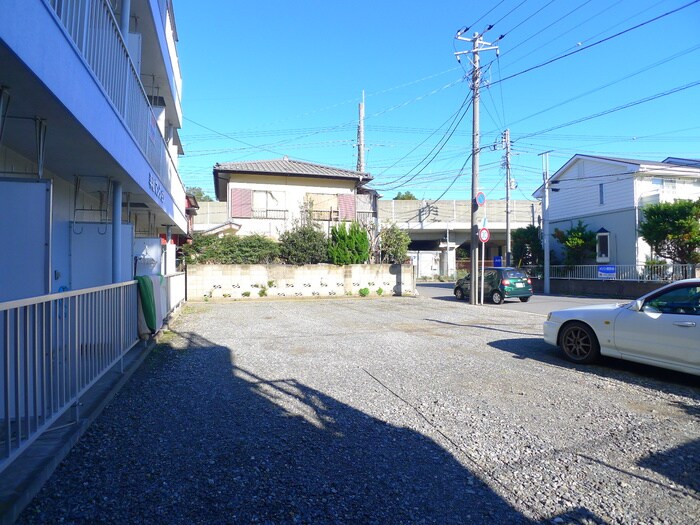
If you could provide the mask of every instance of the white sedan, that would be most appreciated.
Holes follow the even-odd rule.
[[[688,279],[672,283],[627,304],[598,305],[554,311],[549,314],[544,324],[544,341],[560,347],[569,360],[579,363],[591,363],[603,355],[671,369],[700,376],[700,279]]]

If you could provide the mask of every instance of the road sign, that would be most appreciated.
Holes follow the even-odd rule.
[[[481,192],[478,192],[475,198],[476,202],[478,206],[482,206],[485,204],[486,198],[484,193],[480,191]]]
[[[483,228],[478,231],[479,240],[483,243],[487,243],[490,239],[490,232],[488,228]]]

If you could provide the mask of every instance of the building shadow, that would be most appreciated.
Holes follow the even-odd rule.
[[[650,454],[638,462],[639,466],[656,472],[671,480],[676,484],[695,492],[695,498],[700,502],[697,496],[700,492],[700,439],[695,439],[674,448]],[[700,420],[700,409],[696,406],[678,402],[677,406],[697,420]]]
[[[187,342],[185,349],[161,344],[59,468],[17,523],[42,523],[59,519],[66,523],[215,523],[304,523],[473,524],[550,522],[556,516],[540,516],[535,509],[515,509],[501,494],[509,489],[488,478],[476,463],[468,469],[438,442],[409,428],[392,425],[291,378],[266,379],[236,364],[235,351],[191,333],[180,333]],[[573,509],[556,523],[604,523],[585,509]]]

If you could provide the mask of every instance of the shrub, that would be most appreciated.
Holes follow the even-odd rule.
[[[382,288],[381,287],[376,290],[376,294],[381,297],[384,292]]]
[[[327,261],[327,256],[328,242],[326,237],[323,233],[317,226],[312,223],[311,224],[297,225],[292,229],[285,232],[280,236],[280,257],[287,263],[296,265],[313,264],[321,263]]]
[[[406,260],[410,239],[407,233],[394,224],[383,229],[380,234],[382,262],[394,264],[396,263],[401,264]]]
[[[368,296],[370,292],[369,288],[363,288],[359,290],[359,295],[362,297],[366,297]]]
[[[276,262],[279,257],[279,247],[276,242],[261,235],[240,236],[227,236],[220,238],[195,233],[192,244],[183,246],[183,251],[187,264],[268,264]]]
[[[242,292],[242,296],[245,297],[250,297],[251,293],[250,291],[244,291],[246,292]]]
[[[260,297],[264,297],[267,296],[267,288],[263,286],[258,292],[258,294]]]
[[[369,258],[370,244],[367,232],[358,222],[352,222],[348,228],[346,222],[332,227],[328,248],[328,257],[330,262],[337,265],[358,264],[366,262]]]

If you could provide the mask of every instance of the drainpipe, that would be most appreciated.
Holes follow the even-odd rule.
[[[114,181],[112,183],[113,194],[112,213],[112,279],[113,283],[117,283],[122,282],[121,273],[121,263],[122,253],[121,234],[122,212],[122,188],[121,183]]]
[[[128,41],[130,14],[131,9],[130,8],[131,0],[122,0],[121,12],[120,17],[120,30],[122,34],[122,37],[125,43]]]

